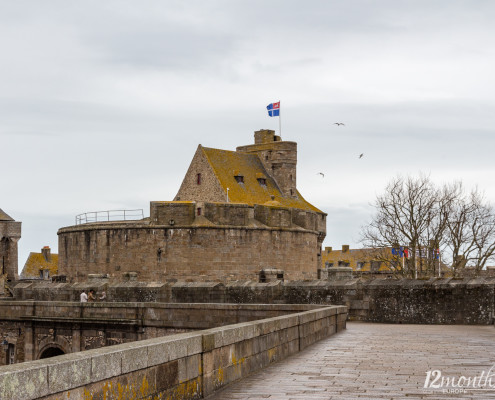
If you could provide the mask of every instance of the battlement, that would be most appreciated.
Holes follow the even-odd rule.
[[[281,141],[281,137],[277,135],[275,135],[275,131],[266,129],[262,129],[260,130],[255,132],[255,144],[270,143],[270,142]]]
[[[158,226],[180,227],[215,226],[228,226],[250,228],[259,227],[302,229],[312,231],[317,231],[322,234],[326,234],[326,214],[280,206],[274,200],[274,204],[262,205],[256,204],[252,206],[241,203],[228,203],[165,201],[150,202],[150,224]]]

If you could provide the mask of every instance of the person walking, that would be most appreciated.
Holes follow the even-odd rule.
[[[84,289],[80,295],[80,302],[83,303],[88,302],[88,296],[85,291]]]

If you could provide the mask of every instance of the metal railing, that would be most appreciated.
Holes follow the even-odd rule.
[[[139,220],[144,218],[143,209],[134,209],[130,210],[112,210],[100,211],[88,212],[81,214],[77,215],[75,218],[76,225],[89,223],[100,222],[118,221]]]

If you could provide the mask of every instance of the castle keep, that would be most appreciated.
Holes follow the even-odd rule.
[[[126,276],[137,276],[138,281],[157,281],[178,280],[211,281],[258,280],[275,272],[275,276],[287,280],[316,279],[321,263],[321,245],[326,233],[326,214],[306,201],[296,189],[297,143],[283,141],[270,130],[255,131],[255,144],[238,147],[235,152],[209,148],[199,145],[174,201],[154,201],[150,203],[150,217],[141,220],[127,221],[95,222],[60,228],[59,233],[59,274],[66,275],[70,281],[85,280],[89,274],[107,274],[111,280],[121,280]]]

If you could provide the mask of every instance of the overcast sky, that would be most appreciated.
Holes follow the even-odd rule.
[[[253,131],[263,128],[278,129],[278,119],[267,117],[266,104],[281,100],[283,139],[298,142],[298,189],[307,200],[328,213],[326,246],[358,245],[360,227],[368,221],[373,211],[370,204],[393,176],[429,173],[435,182],[462,180],[468,188],[476,185],[494,202],[495,92],[495,1],[408,1],[170,1],[0,1],[0,153],[1,165],[0,208],[22,223],[22,238],[19,244],[19,270],[30,252],[49,244],[57,252],[57,229],[74,224],[74,215],[95,210],[143,208],[148,216],[150,200],[173,200],[198,144],[229,150],[253,142]]]

